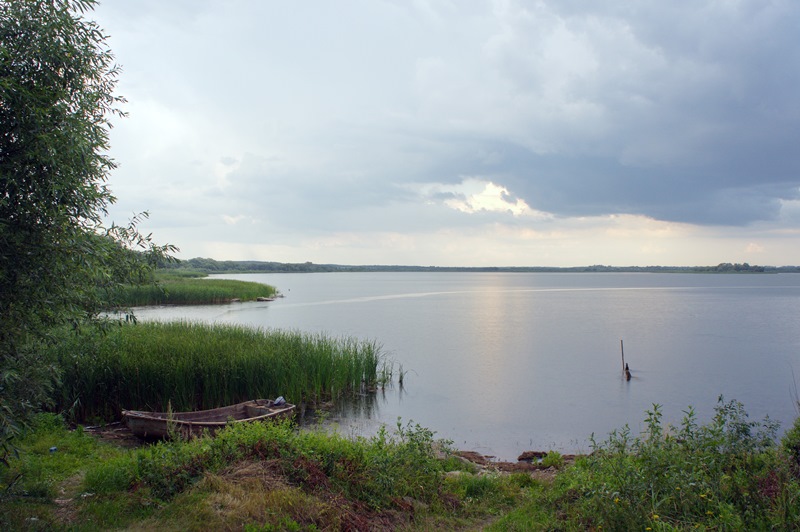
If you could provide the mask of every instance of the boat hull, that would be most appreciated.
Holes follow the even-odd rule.
[[[187,438],[199,436],[207,432],[212,434],[232,423],[247,423],[285,418],[293,415],[296,407],[292,404],[286,403],[277,406],[272,400],[258,399],[216,409],[190,412],[154,412],[123,410],[122,414],[123,422],[137,436],[144,439],[163,439],[172,437]]]

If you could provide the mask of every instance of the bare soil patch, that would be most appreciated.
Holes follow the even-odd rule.
[[[486,456],[473,451],[456,451],[455,454],[465,460],[478,466],[481,470],[505,473],[529,473],[532,477],[543,480],[552,480],[558,472],[558,468],[543,465],[539,461],[546,453],[531,451],[526,452],[522,454],[517,462],[503,461],[494,461],[492,456]],[[572,464],[576,460],[576,455],[563,455],[564,465]]]
[[[84,427],[84,431],[105,442],[125,448],[136,448],[146,445],[146,442],[137,437],[121,422],[115,422],[104,425]]]

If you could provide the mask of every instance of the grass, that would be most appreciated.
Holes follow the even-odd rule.
[[[713,421],[698,427],[693,411],[688,409],[680,427],[664,427],[657,404],[647,414],[647,429],[644,434],[635,436],[626,428],[614,432],[602,443],[595,442],[592,454],[579,460],[558,477],[551,489],[536,493],[529,503],[506,516],[495,524],[494,530],[564,529],[572,530],[800,530],[800,469],[792,452],[800,438],[800,419],[778,445],[776,438],[777,425],[767,419],[762,422],[749,421],[742,405],[736,401],[726,402],[721,397]]]
[[[319,430],[299,431],[289,422],[232,426],[215,436],[184,442],[166,442],[136,449],[117,449],[109,455],[106,446],[82,431],[70,433],[64,429],[32,430],[21,442],[24,452],[0,478],[0,529],[25,529],[36,523],[45,529],[62,528],[97,530],[120,528],[172,530],[242,529],[247,530],[344,530],[434,528],[450,529],[481,523],[521,503],[533,482],[526,476],[475,475],[467,473],[451,479],[444,474],[451,468],[464,466],[457,460],[439,458],[449,450],[446,442],[435,441],[433,432],[410,423],[398,425],[391,434],[387,429],[371,438],[351,439]],[[82,468],[81,479],[68,494],[61,494],[65,475],[51,477],[47,483],[49,495],[33,497],[19,482],[10,487],[8,480],[33,463],[42,463],[42,455],[30,450],[51,443],[49,434],[78,441],[91,452],[77,458]],[[65,449],[61,454],[67,458],[72,451]],[[70,465],[69,476],[79,471]],[[53,504],[56,492],[62,503]]]
[[[186,272],[180,273],[171,271],[167,273],[161,273],[157,275],[158,284],[136,285],[128,285],[119,288],[114,299],[117,304],[124,307],[129,307],[170,304],[175,305],[214,304],[227,303],[237,299],[243,301],[253,301],[260,297],[275,297],[278,291],[273,287],[265,284],[236,280],[208,279],[198,278],[204,275],[197,272]]]
[[[714,421],[699,427],[690,408],[679,428],[664,426],[657,405],[647,415],[647,431],[633,436],[626,427],[615,432],[572,465],[564,465],[552,482],[539,480],[526,473],[503,474],[481,471],[452,457],[448,442],[436,441],[432,431],[407,422],[370,438],[352,439],[318,430],[300,431],[289,422],[232,426],[213,437],[163,443],[130,450],[107,446],[82,430],[67,431],[58,416],[43,414],[20,443],[23,454],[0,472],[0,529],[50,529],[101,530],[117,528],[172,530],[242,529],[247,530],[429,530],[433,529],[544,530],[794,530],[800,529],[800,463],[797,455],[800,419],[778,443],[773,422],[750,422],[740,403],[720,401]],[[561,463],[554,452],[551,461]]]
[[[121,409],[172,410],[196,410],[228,405],[254,398],[273,398],[281,395],[295,404],[326,401],[376,386],[380,369],[385,363],[380,347],[375,342],[280,330],[262,330],[234,325],[211,325],[184,322],[152,323],[130,323],[109,327],[102,331],[85,331],[81,334],[65,333],[65,338],[54,347],[53,356],[63,369],[62,381],[58,391],[59,408],[70,411],[77,421],[118,419]]]
[[[84,478],[87,467],[97,463],[111,463],[127,452],[115,446],[103,444],[80,429],[69,431],[60,416],[53,414],[39,414],[24,433],[19,445],[21,449],[18,457],[10,461],[10,466],[0,468],[0,529],[6,530],[47,529],[62,528],[62,519],[70,519],[69,512],[59,507],[56,501],[71,498],[81,499],[81,494],[85,495]]]

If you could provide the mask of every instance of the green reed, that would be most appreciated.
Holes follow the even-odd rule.
[[[160,281],[158,286],[152,284],[146,285],[120,287],[116,295],[118,303],[123,306],[141,306],[171,304],[178,305],[227,303],[234,299],[238,299],[243,301],[254,300],[259,297],[274,297],[277,292],[274,287],[259,283],[235,280],[213,279],[200,279],[187,277],[165,276]]]
[[[165,410],[169,403],[174,410],[208,409],[255,398],[273,398],[281,394],[293,403],[328,401],[376,384],[379,366],[384,358],[379,347],[375,342],[290,331],[254,329],[236,325],[212,325],[184,322],[161,323],[155,322],[121,325],[108,328],[105,332],[89,333],[68,337],[56,347],[56,355],[64,371],[59,397],[60,408],[73,408],[73,415],[77,420],[118,418],[121,409]]]

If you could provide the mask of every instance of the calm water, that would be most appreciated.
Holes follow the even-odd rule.
[[[396,385],[368,402],[344,408],[334,416],[343,432],[370,436],[382,422],[394,426],[398,417],[426,426],[463,449],[468,449],[511,460],[524,450],[588,451],[591,433],[603,438],[613,429],[629,424],[633,430],[641,429],[645,411],[654,403],[662,404],[666,420],[677,424],[688,406],[693,406],[702,421],[710,418],[719,395],[742,401],[753,420],[768,415],[788,426],[796,416],[794,374],[800,387],[800,274],[752,275],[589,273],[542,274],[476,273],[328,273],[308,274],[220,275],[275,285],[287,297],[271,302],[185,308],[142,309],[136,312],[141,319],[183,319],[245,324],[267,328],[282,328],[378,340],[387,355],[408,372],[402,390]],[[629,383],[621,378],[620,338],[634,376]]]

